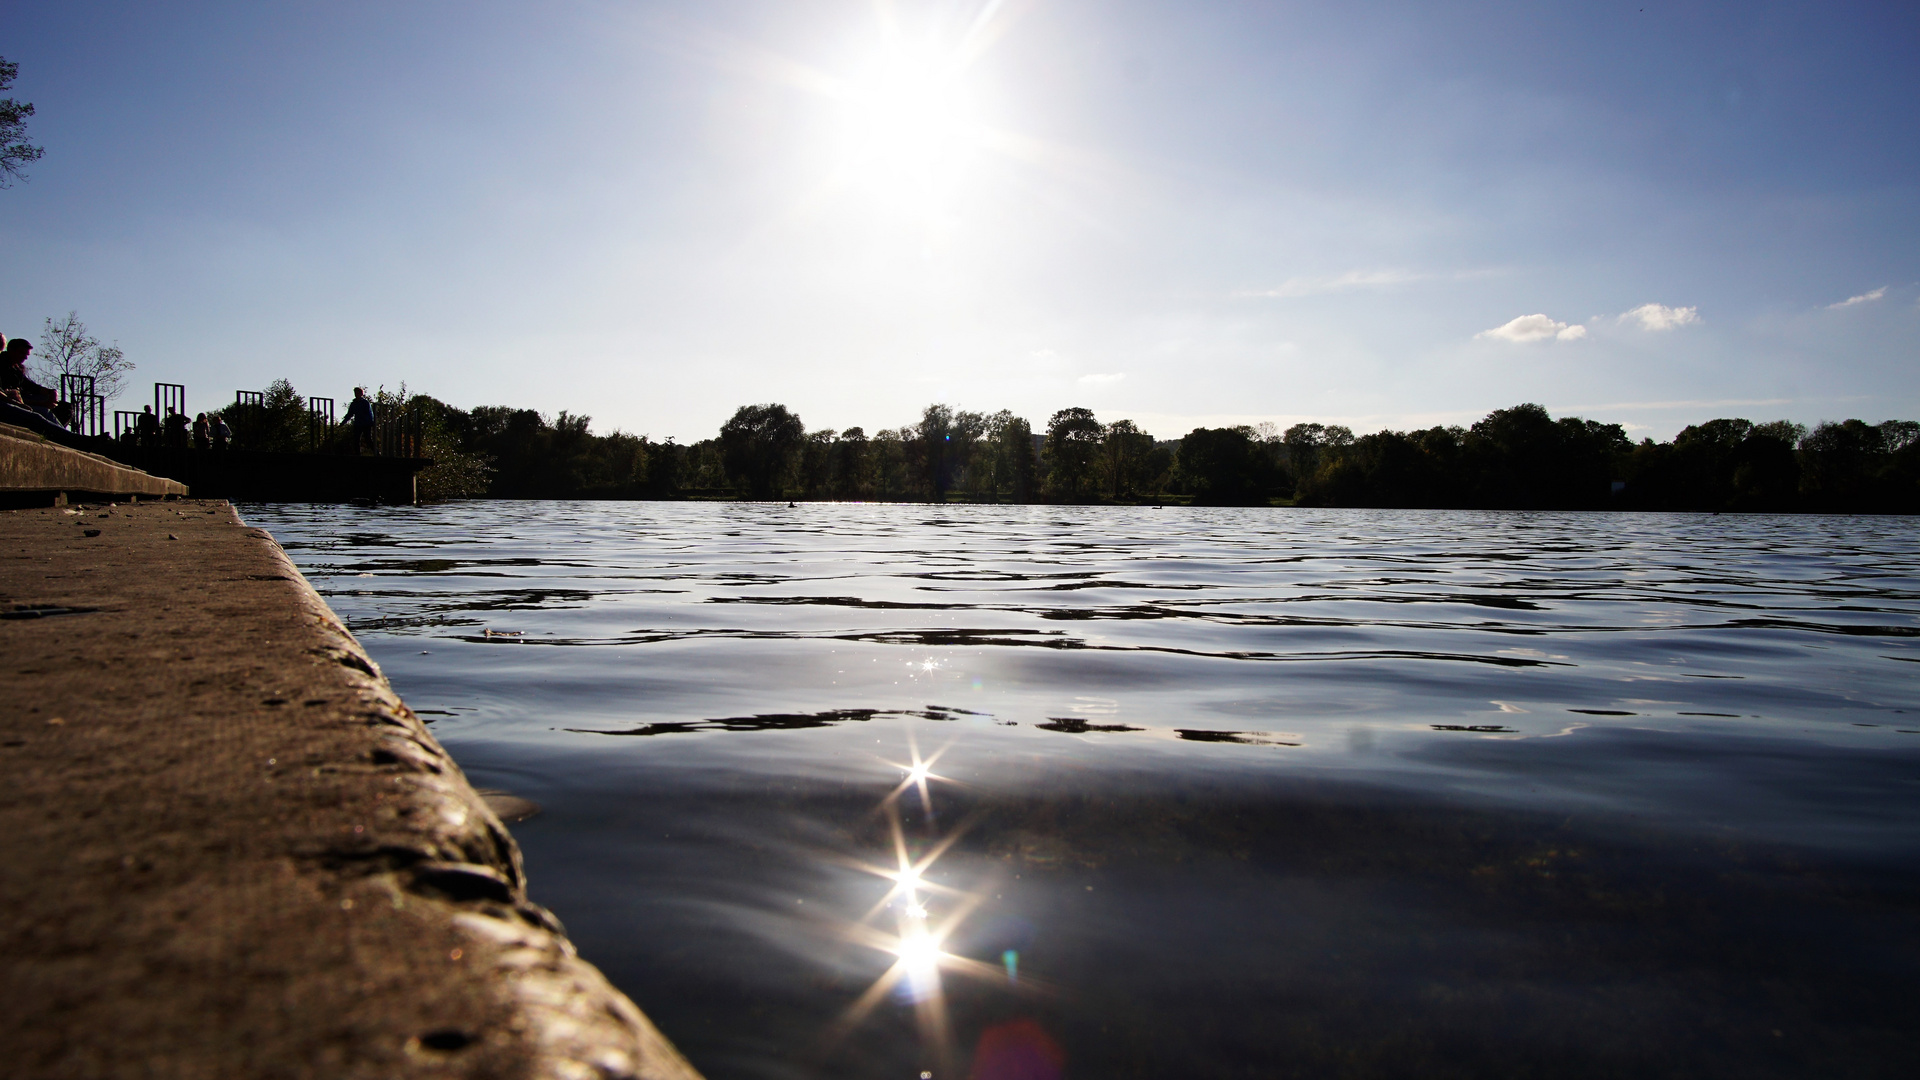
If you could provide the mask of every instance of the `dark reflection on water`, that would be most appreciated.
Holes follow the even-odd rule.
[[[517,826],[536,890],[591,956],[713,1077],[1016,1075],[1040,1076],[1907,1075],[1920,1055],[1920,702],[1920,551],[1912,519],[865,506],[493,503],[418,509],[246,507],[248,519],[273,531],[479,784],[533,800],[543,812]]]
[[[880,717],[915,718],[938,721],[954,721],[964,716],[981,715],[969,710],[930,706],[925,709],[835,709],[803,714],[762,713],[751,716],[675,722],[657,722],[626,730],[609,730],[570,728],[573,732],[608,735],[651,735],[699,731],[758,731],[822,727],[850,721],[868,721]]]

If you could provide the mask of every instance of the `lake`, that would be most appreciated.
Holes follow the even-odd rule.
[[[709,1077],[1903,1076],[1920,1064],[1920,535],[1915,518],[713,503],[472,502],[413,508],[243,505],[242,516],[275,535],[477,785],[533,799],[543,812],[515,826],[534,896]]]

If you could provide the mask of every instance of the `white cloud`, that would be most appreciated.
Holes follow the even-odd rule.
[[[1546,315],[1537,313],[1516,318],[1499,327],[1483,331],[1475,335],[1475,339],[1492,338],[1518,343],[1527,343],[1553,338],[1564,341],[1577,340],[1586,336],[1586,327],[1576,324],[1570,325],[1553,319]]]
[[[1623,322],[1636,321],[1642,329],[1649,331],[1664,331],[1699,322],[1697,307],[1670,307],[1656,303],[1646,303],[1620,315],[1619,320]]]
[[[1866,293],[1854,296],[1842,301],[1827,305],[1828,310],[1846,308],[1882,299],[1888,291],[1888,287],[1884,286]]]
[[[1123,371],[1118,373],[1100,373],[1083,375],[1078,378],[1079,382],[1085,384],[1105,384],[1117,382],[1127,377]]]

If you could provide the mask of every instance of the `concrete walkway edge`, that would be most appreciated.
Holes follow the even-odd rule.
[[[0,512],[0,637],[10,702],[0,713],[0,896],[0,1038],[20,1076],[343,1077],[442,1076],[691,1080],[698,1075],[625,996],[576,953],[553,916],[528,898],[518,845],[446,753],[268,533],[247,527],[226,503],[174,502]]]

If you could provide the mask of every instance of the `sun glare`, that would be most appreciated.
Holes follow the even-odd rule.
[[[844,127],[841,165],[848,183],[898,209],[924,213],[942,213],[979,155],[983,140],[983,128],[966,88],[963,69],[956,57],[931,47],[921,47],[897,38],[883,44],[865,66],[843,82]]]

